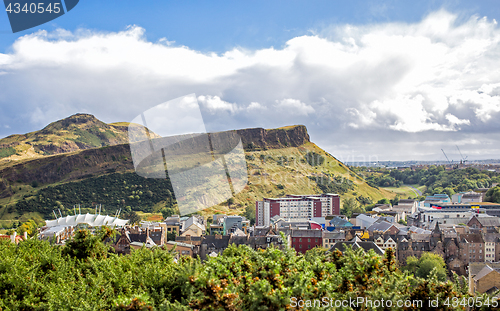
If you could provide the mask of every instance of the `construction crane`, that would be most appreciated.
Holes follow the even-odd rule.
[[[449,163],[452,164],[452,163],[448,158],[446,154],[443,149],[441,149],[444,155]]]
[[[464,158],[464,157],[461,153],[460,149],[459,148],[457,144],[456,146],[461,156],[462,162],[464,164],[466,163],[467,159],[468,156]]]

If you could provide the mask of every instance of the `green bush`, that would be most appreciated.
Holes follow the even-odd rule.
[[[183,257],[176,263],[172,252],[157,248],[149,249],[143,248],[124,256],[107,252],[102,240],[111,233],[107,228],[94,237],[82,231],[64,247],[51,245],[46,241],[32,239],[22,242],[17,246],[7,241],[0,241],[0,309],[5,310],[236,310],[278,310],[293,309],[294,299],[308,300],[321,299],[345,300],[365,297],[374,300],[422,300],[425,307],[428,301],[439,298],[441,311],[454,309],[441,304],[448,297],[468,297],[467,291],[456,282],[441,282],[433,272],[425,280],[398,269],[392,249],[388,250],[383,258],[372,251],[366,252],[348,249],[343,254],[338,251],[327,253],[320,249],[314,249],[301,256],[289,248],[282,251],[272,247],[265,250],[254,250],[245,245],[228,247],[220,256],[209,259],[203,263],[197,259]],[[325,308],[311,307],[307,310],[325,310]]]

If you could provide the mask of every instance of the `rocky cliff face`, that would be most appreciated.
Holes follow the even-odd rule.
[[[311,141],[310,139],[305,126],[301,125],[296,125],[283,128],[273,129],[267,129],[258,128],[238,130],[236,131],[241,137],[245,150],[250,151],[254,149],[276,149],[290,147],[297,147]]]
[[[36,158],[0,169],[0,198],[12,195],[10,186],[17,183],[29,184],[35,181],[41,184],[50,184],[63,181],[69,181],[116,172],[125,172],[134,170],[129,144],[122,144],[84,150],[76,152]],[[227,152],[226,147],[230,145],[234,148],[233,143],[227,144],[226,142],[232,142],[241,140],[246,151],[273,149],[292,147],[297,147],[309,142],[309,136],[306,127],[301,125],[268,130],[260,128],[245,129],[212,134],[212,142],[216,151]],[[192,145],[196,146],[196,139],[187,139],[183,136],[178,143],[188,147],[184,150],[191,150]],[[87,124],[90,120],[86,117],[78,117],[63,121],[75,124]],[[68,124],[51,124],[53,128],[46,128],[41,131],[50,132],[60,126],[67,128]],[[217,145],[217,138],[224,143],[222,147]]]

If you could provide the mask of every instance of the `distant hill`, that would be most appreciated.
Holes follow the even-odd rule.
[[[133,211],[157,211],[166,206],[172,208],[176,203],[169,180],[146,179],[137,175],[134,170],[130,149],[127,143],[127,124],[106,124],[89,115],[80,114],[51,124],[42,130],[24,135],[10,136],[0,141],[4,145],[10,144],[9,148],[29,147],[36,156],[21,155],[18,160],[3,163],[0,169],[0,220],[37,216],[50,217],[53,209],[59,208],[64,212],[76,203],[91,209],[94,204],[102,204],[107,213],[113,213],[120,208],[130,207]],[[331,155],[311,142],[305,126],[298,125],[274,129],[255,128],[228,131],[227,136],[240,135],[245,152],[249,184],[239,193],[229,205],[226,201],[203,212],[237,214],[263,197],[276,197],[288,194],[307,194],[329,192],[338,193],[345,197],[369,196],[373,201],[396,196],[393,192],[371,187],[361,178]]]
[[[0,164],[4,164],[7,162],[78,151],[94,148],[128,143],[128,129],[129,123],[117,123],[107,124],[99,120],[92,115],[88,114],[76,114],[67,118],[52,123],[41,130],[21,135],[12,135],[0,140]],[[158,137],[154,133],[153,136]]]

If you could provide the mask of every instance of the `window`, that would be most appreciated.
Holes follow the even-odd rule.
[[[312,239],[308,238],[308,242],[312,241],[310,240]]]
[[[299,242],[302,242],[302,240],[303,239],[299,238]]]
[[[318,243],[318,239],[315,239],[315,242]]]

